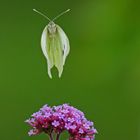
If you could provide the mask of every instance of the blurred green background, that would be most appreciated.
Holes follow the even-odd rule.
[[[99,133],[96,137],[96,140],[140,140],[140,15],[140,4],[138,0],[117,0],[113,1],[109,0],[77,0],[73,1],[59,0],[1,0],[0,9],[0,95],[0,140],[47,140],[47,136],[43,135],[32,137],[30,137],[26,134],[29,128],[24,122],[31,114],[39,109],[43,104],[56,105],[64,103],[69,103],[72,105],[85,112],[87,118],[94,121],[96,127]],[[42,53],[40,45],[40,39],[43,28],[48,24],[48,21],[32,11],[33,7],[46,13],[51,19],[59,13],[69,8],[72,10],[70,12],[59,19],[55,22],[62,27],[68,36],[71,44],[71,52],[67,59],[63,74],[61,79],[58,78],[56,69],[52,70],[54,78],[50,80],[47,74],[47,66],[46,61]],[[60,139],[64,140],[67,138],[63,137]]]

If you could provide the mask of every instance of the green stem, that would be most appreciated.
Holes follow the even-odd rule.
[[[56,140],[59,140],[60,134],[59,132],[56,137]]]
[[[48,136],[50,136],[50,140],[53,140],[52,133]]]

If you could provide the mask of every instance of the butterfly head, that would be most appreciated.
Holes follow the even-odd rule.
[[[32,10],[34,11],[41,15],[49,21],[48,28],[47,26],[48,30],[49,33],[54,35],[56,32],[57,28],[55,23],[54,22],[54,21],[66,13],[70,11],[70,9],[67,10],[61,13],[57,16],[51,20],[51,19],[42,13],[38,11],[35,9]]]
[[[48,25],[48,30],[50,34],[54,34],[56,31],[56,24],[52,21],[50,21]]]

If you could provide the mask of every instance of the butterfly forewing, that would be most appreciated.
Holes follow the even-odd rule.
[[[65,63],[66,58],[68,55],[70,50],[70,46],[69,41],[67,36],[60,26],[58,25],[56,25],[57,27],[58,32],[60,35],[61,40],[62,44],[63,54],[63,66]]]

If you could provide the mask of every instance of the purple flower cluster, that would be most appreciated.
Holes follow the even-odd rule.
[[[53,133],[57,134],[56,135],[56,140],[59,140],[59,137],[62,132],[66,130],[67,131],[68,131],[70,135],[69,140],[94,140],[95,135],[97,132],[93,125],[93,122],[89,121],[85,118],[84,113],[77,109],[67,104],[64,104],[62,105],[50,107],[48,105],[44,105],[38,112],[34,113],[30,119],[26,120],[26,122],[34,129],[31,129],[28,133],[30,136],[40,134],[38,133],[44,132],[50,136],[50,140],[53,140]]]

